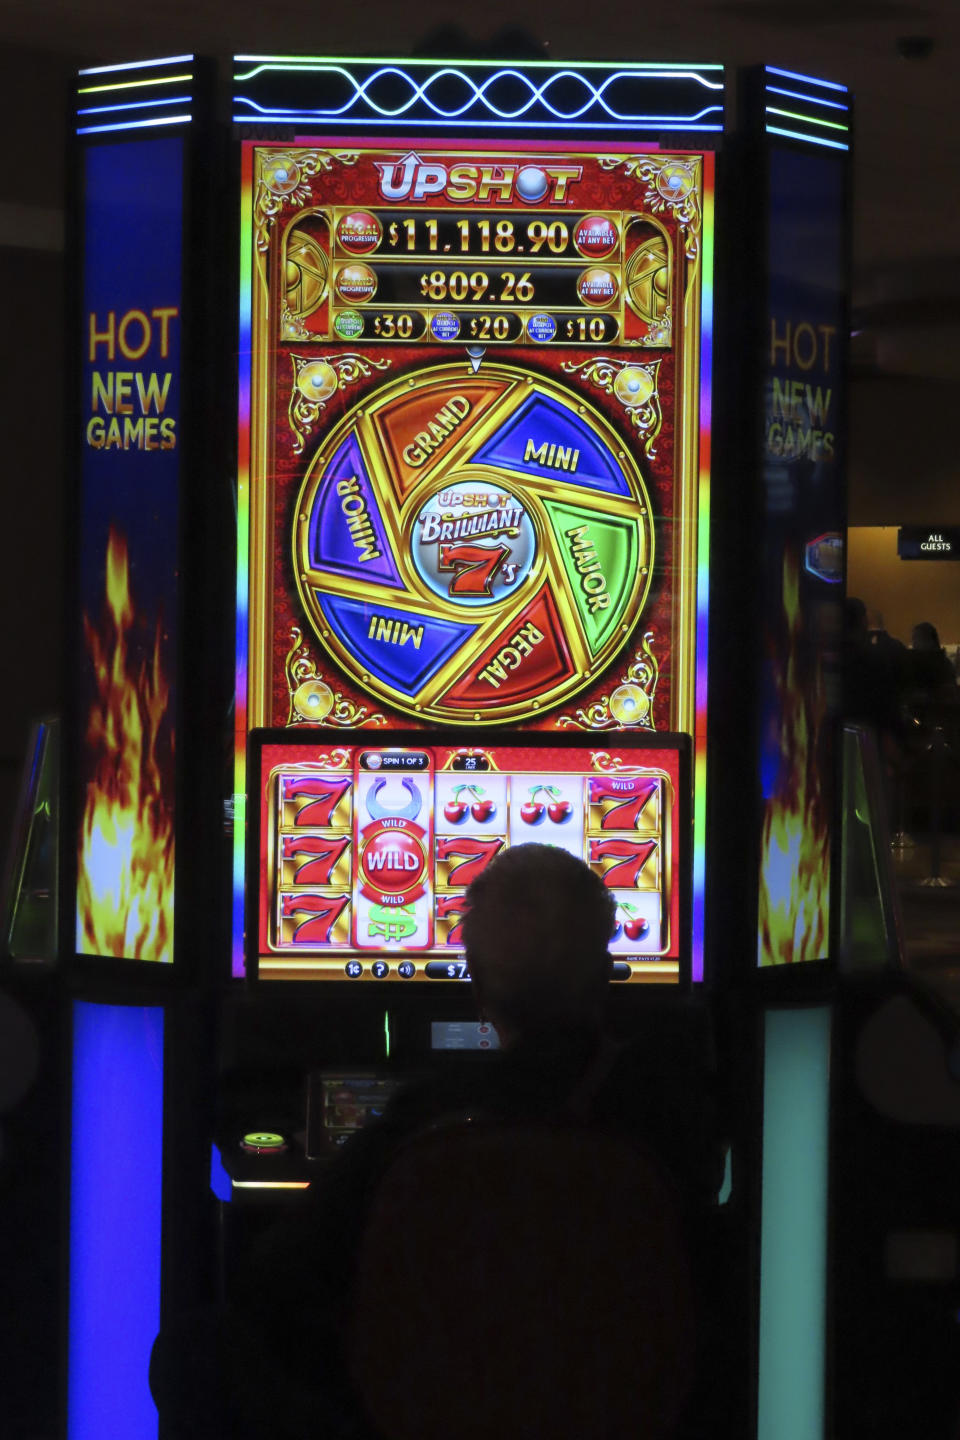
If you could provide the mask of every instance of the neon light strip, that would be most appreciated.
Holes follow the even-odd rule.
[[[391,1041],[390,1020],[389,1011],[384,1011],[384,1036],[385,1058],[389,1059],[391,1050]]]
[[[757,1440],[821,1440],[824,1434],[826,1325],[828,1170],[831,1007],[823,1007],[769,1010],[764,1017],[764,1065],[761,1247]]]
[[[191,104],[192,97],[188,95],[169,98],[154,98],[105,106],[89,107],[77,110],[77,116],[123,111],[134,110],[179,104]]]
[[[136,129],[191,122],[193,117],[189,114],[181,114],[175,116],[141,120],[93,126],[78,127],[76,131],[77,135],[122,131],[127,131]]]
[[[617,112],[600,100],[601,107],[614,122],[690,126],[708,115],[723,114],[723,107],[718,105],[707,106],[695,113],[682,116],[648,115]],[[235,103],[246,105],[271,120],[289,117],[318,120],[345,116],[358,97],[336,110],[302,109],[297,110],[263,106],[246,96],[235,96]],[[535,105],[538,97],[533,97],[515,112],[501,111],[482,97],[487,109],[506,122],[513,123]],[[457,110],[441,111],[426,98],[422,97],[434,114],[447,120],[462,118],[476,102],[476,97]],[[577,111],[559,112],[543,102],[556,119],[577,120],[593,108],[595,102],[590,100]],[[415,97],[393,111],[386,111],[368,102],[380,117],[389,120],[405,115],[407,110],[417,102]]]
[[[130,89],[135,88],[146,88],[192,81],[193,76],[189,73],[153,79],[121,82],[116,84],[84,87],[78,89],[78,95]]]
[[[766,106],[765,113],[779,116],[818,126],[840,130],[844,132],[849,132],[849,126],[841,123],[784,110],[770,106]]]
[[[81,69],[77,73],[82,76],[87,75],[111,73],[127,70],[134,70],[151,68],[171,64],[192,63],[195,57],[193,54],[187,54],[158,59],[135,62],[128,62]]]
[[[713,355],[714,257],[714,185],[712,166],[708,168],[705,157],[702,233],[702,265],[699,458],[698,493],[694,771],[694,814],[691,943],[691,976],[694,983],[704,979],[706,856],[708,662],[709,658],[709,542],[711,483],[711,442]]]
[[[310,1188],[311,1182],[283,1182],[261,1181],[239,1181],[233,1180],[232,1189],[281,1190],[305,1190]]]
[[[847,94],[849,90],[847,86],[816,77],[812,77],[766,65],[765,73],[792,80],[796,80]]]
[[[776,94],[803,101],[807,103],[815,103],[819,105],[849,112],[850,106],[841,102],[827,99],[823,97],[805,94],[780,87],[768,85],[764,88],[768,94]]]
[[[249,79],[263,71],[279,67],[306,70],[329,68],[331,56],[299,56],[238,54],[233,56],[234,63],[252,63],[257,66],[256,70],[233,76],[235,80]],[[723,63],[678,62],[674,67],[668,62],[635,62],[620,73],[641,76],[648,71],[661,72],[668,78],[683,76],[702,80],[701,71],[723,71]],[[432,64],[462,68],[490,69],[491,61],[462,59],[453,60],[419,61],[420,68],[426,69]],[[336,57],[340,64],[394,66],[402,62],[392,57]],[[567,71],[562,73],[578,75],[584,70],[609,70],[609,65],[604,62],[582,62],[576,71]],[[524,70],[556,68],[553,61],[524,61]],[[416,63],[406,60],[402,63]],[[723,88],[719,85],[712,88]]]
[[[164,1047],[164,1012],[161,1006],[107,1005],[78,1001],[73,1006],[70,1160],[69,1355],[67,1390],[67,1440],[93,1440],[107,1429],[112,1440],[146,1440],[157,1435],[158,1417],[148,1386],[148,1361],[160,1318]]]
[[[521,129],[559,129],[582,130],[585,126],[590,129],[620,128],[625,121],[552,121],[545,118],[535,121],[503,120],[490,120],[474,116],[466,122],[459,119],[444,120],[433,117],[418,118],[405,115],[393,120],[377,117],[350,116],[347,122],[352,125],[427,125],[438,129],[442,126],[467,124],[480,127],[513,127]],[[671,124],[648,124],[643,127],[647,131],[665,131],[669,132],[688,131],[699,133],[723,132],[723,124]],[[234,124],[264,124],[262,117],[235,115],[230,118]],[[311,121],[317,118],[312,112],[299,112],[288,117],[290,122],[299,119]],[[239,103],[245,103],[244,97],[236,97]]]
[[[242,169],[239,275],[239,326],[237,520],[236,632],[235,649],[235,725],[232,932],[232,974],[238,978],[244,975],[244,925],[246,800],[246,748],[248,716],[249,570],[250,529],[250,425],[252,334],[252,221],[253,207],[252,154],[245,150]]]
[[[767,133],[778,135],[807,142],[812,144],[845,151],[849,151],[849,145],[844,143],[827,139],[823,137],[815,136],[767,125],[765,128]]]
[[[360,99],[380,115],[393,116],[403,113],[418,101],[427,105],[435,114],[448,117],[465,115],[475,103],[482,102],[488,109],[502,118],[513,118],[522,114],[540,101],[556,117],[579,118],[594,104],[598,104],[613,118],[621,120],[650,118],[621,114],[607,105],[604,98],[605,91],[618,80],[669,78],[656,73],[649,75],[630,75],[626,72],[618,72],[607,77],[597,89],[582,76],[568,70],[552,75],[539,87],[528,76],[517,70],[505,70],[487,78],[479,87],[469,77],[454,69],[439,70],[430,74],[422,85],[404,71],[395,68],[378,70],[359,83],[355,77],[339,66],[327,66],[315,73],[339,75],[354,86],[354,96],[338,109],[311,112],[316,114],[343,115]],[[575,79],[587,87],[593,96],[578,110],[563,113],[554,109],[546,98],[547,92],[558,80]],[[442,110],[429,99],[428,89],[439,80],[452,77],[461,80],[473,91],[473,96],[456,110]],[[380,79],[387,77],[403,79],[411,88],[411,96],[400,108],[385,111],[369,98],[368,91]],[[515,111],[503,111],[489,101],[485,92],[505,78],[515,79],[526,84],[530,92],[530,99]],[[708,89],[721,90],[723,85],[704,81]],[[264,106],[262,113],[274,113]],[[275,113],[285,113],[279,108]]]

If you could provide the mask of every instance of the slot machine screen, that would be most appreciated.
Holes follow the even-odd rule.
[[[605,743],[511,731],[479,744],[465,732],[436,737],[410,731],[372,740],[312,729],[255,732],[251,738],[252,821],[249,842],[248,939],[250,970],[262,979],[384,983],[454,982],[468,978],[461,936],[467,886],[507,847],[537,842],[564,848],[595,869],[616,899],[616,927],[611,946],[615,981],[677,983],[688,960],[689,808],[688,739],[681,734],[619,736]]]

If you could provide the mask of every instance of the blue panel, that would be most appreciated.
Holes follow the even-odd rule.
[[[474,457],[472,463],[502,466],[519,473],[572,483],[629,497],[630,491],[624,476],[610,451],[597,440],[592,431],[559,403],[543,395],[534,395],[494,434]],[[551,446],[579,452],[574,471],[532,459],[532,453]]]
[[[814,1008],[772,1010],[765,1015],[759,1370],[757,1440],[824,1440],[825,1390],[829,1073],[831,1024],[830,1006]]]
[[[215,1197],[222,1202],[228,1203],[232,1201],[232,1181],[223,1163],[221,1151],[217,1145],[211,1144],[210,1188]]]
[[[317,491],[310,521],[309,551],[311,564],[314,568],[349,576],[372,580],[399,588],[404,585],[397,571],[356,437],[350,436],[335,454]]]
[[[159,1419],[148,1388],[148,1359],[159,1325],[160,1297],[164,1017],[161,1007],[126,1007],[76,1002],[73,1014],[73,1074],[71,1150],[68,1440],[155,1440]]]
[[[456,624],[412,611],[318,595],[318,599],[331,626],[344,646],[350,649],[360,662],[379,679],[412,696],[416,694],[443,665],[474,633],[476,626]]]

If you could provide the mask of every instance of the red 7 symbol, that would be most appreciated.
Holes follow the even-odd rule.
[[[504,844],[502,839],[485,840],[468,837],[454,837],[437,839],[437,859],[446,860],[452,857],[464,857],[460,864],[453,866],[448,873],[448,883],[466,887],[471,883],[502,849]]]
[[[464,895],[444,895],[437,898],[436,918],[440,919],[455,915],[460,917],[448,932],[445,943],[452,946],[462,946],[462,920],[465,904]]]
[[[481,544],[452,544],[446,543],[439,546],[438,569],[442,571],[455,570],[455,575],[449,586],[449,595],[491,596],[492,592],[492,583],[497,570],[510,553],[509,548],[503,544],[492,546]]]
[[[655,776],[631,779],[590,779],[590,800],[593,804],[606,799],[617,799],[621,801],[604,814],[600,824],[603,829],[635,829],[645,807],[658,788],[659,781]]]
[[[326,885],[331,883],[330,877],[336,864],[350,843],[350,835],[330,837],[286,835],[281,837],[283,858],[294,859],[304,857],[296,869],[293,883],[300,884]]]
[[[596,861],[606,857],[618,857],[619,862],[604,871],[602,878],[608,888],[622,887],[634,888],[638,885],[641,872],[658,844],[655,840],[633,841],[626,839],[611,839],[599,841],[590,840],[590,861]]]
[[[328,826],[331,822],[332,816],[339,802],[352,785],[351,777],[335,778],[324,776],[310,776],[282,775],[281,780],[281,797],[284,802],[304,797],[312,797],[311,801],[297,812],[295,822],[296,826]]]
[[[348,902],[349,896],[345,895],[331,896],[283,894],[281,900],[283,918],[292,918],[303,915],[292,936],[292,942],[296,944],[329,944],[331,930]]]

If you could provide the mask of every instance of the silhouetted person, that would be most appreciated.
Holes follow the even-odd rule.
[[[956,677],[953,667],[940,643],[937,630],[931,622],[920,622],[913,627],[909,657],[910,692],[913,703],[922,706],[956,704],[959,698]]]
[[[327,1440],[367,1435],[361,1411],[348,1381],[344,1346],[358,1257],[368,1216],[385,1174],[420,1139],[468,1124],[497,1133],[498,1126],[571,1127],[632,1142],[661,1161],[676,1199],[678,1223],[687,1228],[696,1265],[710,1243],[698,1231],[698,1217],[712,1210],[722,1177],[709,1064],[690,1026],[662,1025],[641,1044],[617,1044],[604,1033],[603,1020],[612,964],[608,948],[614,927],[615,899],[590,867],[560,848],[532,844],[508,848],[468,889],[463,939],[478,1009],[496,1028],[503,1049],[410,1086],[396,1095],[381,1120],[358,1132],[340,1152],[328,1175],[312,1187],[309,1205],[267,1234],[235,1278],[231,1306],[187,1323],[181,1333],[157,1343],[152,1371],[154,1393],[175,1437],[323,1437]]]
[[[859,597],[847,596],[844,607],[843,673],[843,718],[872,726],[876,731],[882,751],[888,754],[901,738],[903,727],[901,708],[904,689],[904,648],[887,636],[885,641],[879,639],[868,628],[867,609]]]

